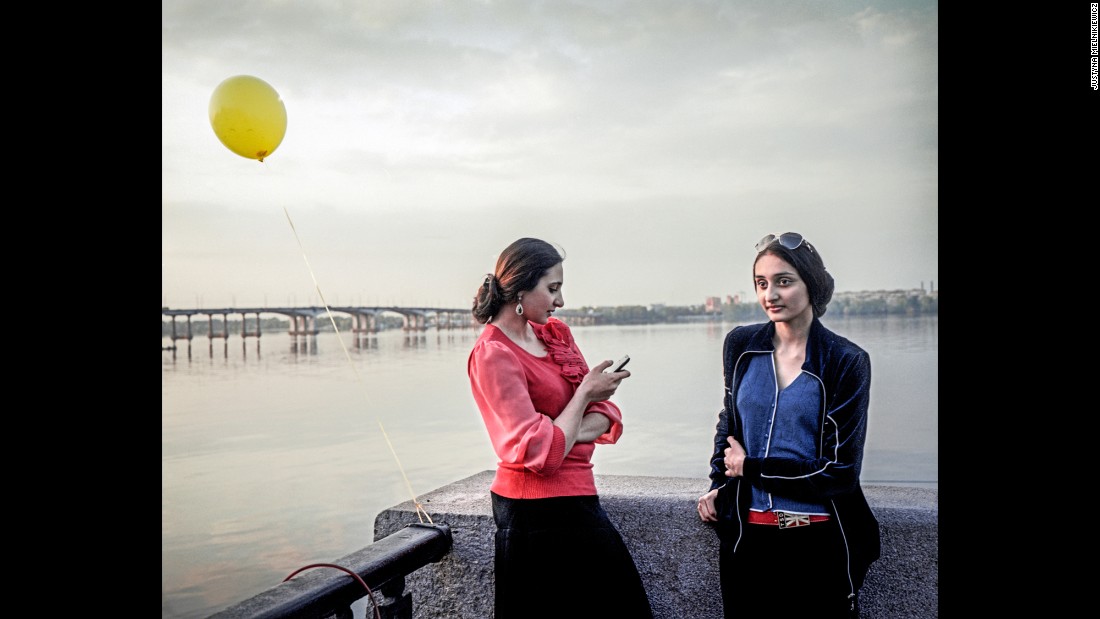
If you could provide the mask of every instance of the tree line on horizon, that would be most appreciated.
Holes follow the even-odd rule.
[[[734,302],[728,299],[712,310],[703,305],[681,306],[652,305],[648,306],[585,307],[574,310],[559,310],[555,313],[565,319],[572,317],[582,319],[590,318],[593,324],[637,324],[718,320],[729,322],[762,322],[768,319],[758,302]],[[828,315],[861,316],[885,316],[890,315],[913,316],[938,314],[938,293],[926,293],[920,290],[912,291],[887,291],[844,293],[836,293],[828,306]]]

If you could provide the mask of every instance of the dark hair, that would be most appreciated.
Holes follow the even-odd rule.
[[[815,318],[825,314],[834,291],[834,279],[827,271],[822,258],[816,249],[809,242],[804,240],[800,246],[793,250],[786,248],[777,239],[758,253],[753,265],[755,274],[755,265],[761,256],[768,254],[775,255],[793,266],[807,286],[809,298]]]
[[[495,273],[486,275],[474,296],[472,311],[473,316],[481,325],[487,322],[498,312],[502,305],[515,301],[520,293],[533,289],[546,272],[552,267],[564,261],[565,255],[548,242],[532,238],[520,238],[504,249],[497,260]]]

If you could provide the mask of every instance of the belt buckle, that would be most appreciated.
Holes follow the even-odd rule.
[[[778,521],[778,525],[779,529],[795,528],[811,524],[809,515],[801,514],[796,514],[780,511],[775,511]]]

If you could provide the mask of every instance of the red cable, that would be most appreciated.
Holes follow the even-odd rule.
[[[382,619],[378,608],[378,604],[374,597],[371,589],[357,573],[349,569],[339,565],[327,563],[316,563],[301,567],[286,577],[283,582],[286,582],[299,573],[307,569],[318,567],[326,567],[338,569],[354,577],[366,590],[374,608],[376,619]]]

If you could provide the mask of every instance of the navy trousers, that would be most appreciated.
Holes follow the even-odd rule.
[[[807,619],[859,619],[858,590],[854,590],[848,575],[846,543],[834,519],[800,527],[784,529],[769,525],[747,524],[734,553],[735,540],[729,535],[721,535],[719,565],[725,619],[750,619],[760,617],[801,617]]]

